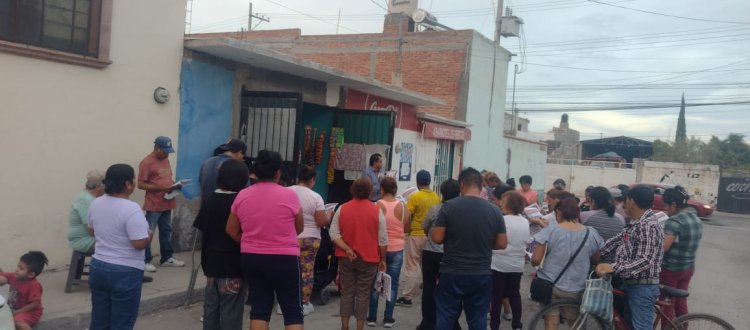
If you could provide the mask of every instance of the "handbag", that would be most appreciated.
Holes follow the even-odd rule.
[[[587,280],[580,309],[581,313],[595,316],[608,323],[612,323],[613,313],[613,297],[611,279],[610,274],[602,278],[592,278],[594,273],[593,271]]]
[[[589,235],[589,229],[587,227],[585,237],[574,254],[553,282],[539,277],[534,278],[531,283],[530,290],[531,299],[546,305],[551,302],[553,288],[575,259],[586,243]]]

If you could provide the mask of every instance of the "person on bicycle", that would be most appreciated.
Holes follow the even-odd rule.
[[[627,295],[627,302],[624,315],[632,330],[645,330],[653,328],[654,306],[659,295],[659,283],[663,252],[664,234],[653,209],[654,192],[651,188],[644,186],[637,186],[629,191],[625,206],[626,211],[633,220],[626,226],[622,232],[607,241],[601,251],[601,255],[604,260],[615,260],[611,263],[602,263],[597,266],[596,271],[599,276],[606,274],[613,273],[622,279],[624,284],[622,289]]]
[[[695,269],[695,260],[699,244],[702,237],[702,224],[692,208],[687,205],[689,195],[682,186],[667,189],[663,194],[663,199],[665,206],[665,210],[670,217],[665,223],[664,232],[665,236],[664,245],[664,255],[660,283],[670,287],[687,290]],[[665,309],[668,318],[673,319],[680,316],[688,313],[687,297],[672,297],[674,309]]]

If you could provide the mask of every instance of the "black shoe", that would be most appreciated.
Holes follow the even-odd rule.
[[[401,297],[396,300],[396,305],[406,307],[412,307],[412,303],[411,299],[408,299],[404,297]]]
[[[384,328],[392,328],[396,322],[395,319],[391,318],[384,318],[383,323]]]
[[[371,327],[375,327],[376,325],[376,318],[372,317],[368,317],[366,320],[366,322],[367,326]]]
[[[153,282],[153,278],[149,276],[145,276],[144,274],[142,281],[144,283],[148,283]]]

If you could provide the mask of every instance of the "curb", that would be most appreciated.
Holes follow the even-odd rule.
[[[58,317],[51,319],[44,319],[37,324],[33,329],[40,330],[82,329],[88,329],[91,318],[91,310],[87,311]],[[184,304],[187,289],[177,292],[161,296],[154,297],[141,301],[139,308],[139,316],[175,308],[180,307]],[[191,304],[203,301],[203,291],[205,286],[195,287],[190,302]]]

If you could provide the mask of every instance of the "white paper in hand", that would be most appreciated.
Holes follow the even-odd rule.
[[[379,271],[376,276],[374,287],[374,291],[378,293],[379,297],[383,298],[390,302],[394,298],[391,296],[392,280],[391,276],[385,273],[386,272]]]

